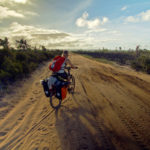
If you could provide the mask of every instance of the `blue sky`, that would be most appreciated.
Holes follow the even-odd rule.
[[[110,49],[114,49],[120,47],[120,46],[125,49],[134,49],[138,44],[143,49],[150,49],[150,0],[8,0],[0,0],[0,39],[6,36],[9,37],[10,45],[15,47],[15,40],[23,38],[27,40],[33,47],[36,46],[44,45],[48,48],[71,49],[98,49],[104,47]]]

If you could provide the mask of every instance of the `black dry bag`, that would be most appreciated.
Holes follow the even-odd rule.
[[[46,96],[47,97],[51,96],[50,95],[48,84],[48,79],[45,79],[41,81],[41,82],[43,86],[44,92]]]

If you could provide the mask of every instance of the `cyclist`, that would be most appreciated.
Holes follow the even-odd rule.
[[[61,84],[61,80],[67,80],[69,83],[69,79],[67,73],[65,72],[65,68],[68,64],[71,68],[75,69],[79,68],[77,67],[71,63],[72,62],[68,59],[69,53],[68,51],[63,51],[62,56],[60,57],[64,58],[64,62],[62,64],[59,70],[59,71],[56,72],[56,71],[52,73],[52,75],[49,80],[48,85],[49,85],[49,89],[51,89],[53,84],[54,86],[55,84],[57,93],[56,96],[58,98],[60,98],[61,94],[59,93],[61,93],[61,89],[62,85]],[[72,90],[70,89],[69,88],[68,86],[68,89],[69,90]]]
[[[60,70],[59,71],[54,73],[55,75],[56,73],[58,77],[59,76],[63,78],[64,79],[68,79],[67,73],[65,72],[65,68],[68,64],[69,66],[70,64],[71,68],[75,69],[79,68],[77,67],[71,63],[70,59],[68,59],[69,53],[68,51],[63,51],[62,56],[63,58],[64,56],[65,60],[64,62],[61,66]]]

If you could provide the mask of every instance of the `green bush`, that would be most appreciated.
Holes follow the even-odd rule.
[[[4,50],[0,50],[0,84],[6,84],[10,82],[16,81],[19,78],[23,77],[27,75],[33,71],[38,67],[38,65],[44,61],[46,61],[52,59],[54,56],[59,55],[60,55],[62,51],[48,51],[44,52],[39,50],[34,51],[30,50],[31,51],[14,50],[12,49],[8,50],[2,49]]]
[[[11,78],[11,74],[6,71],[2,70],[0,70],[0,80],[1,82],[0,83],[8,83],[9,79]]]
[[[27,61],[27,55],[25,53],[21,53],[20,52],[16,53],[16,60],[21,61],[19,62],[26,61]]]
[[[150,51],[146,50],[140,50],[138,55],[137,56],[136,51],[115,51],[105,50],[101,50],[99,51],[78,51],[74,52],[79,54],[92,56],[94,58],[100,58],[109,60],[114,61],[122,65],[131,65],[131,67],[138,71],[141,71],[146,72],[150,74]]]
[[[145,63],[145,67],[146,65],[145,69],[148,74],[150,74],[150,57],[148,58],[146,58]]]

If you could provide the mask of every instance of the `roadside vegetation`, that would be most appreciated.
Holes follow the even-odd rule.
[[[150,51],[148,50],[139,50],[139,47],[137,47],[136,50],[128,50],[130,51],[122,50],[117,50],[113,51],[111,50],[107,50],[89,51],[81,51],[81,50],[74,52],[83,55],[87,57],[88,56],[105,63],[107,62],[108,63],[112,64],[112,62],[115,62],[121,65],[129,65],[137,71],[142,71],[147,73],[150,74]],[[108,62],[107,61],[108,59]]]
[[[16,49],[12,48],[9,47],[9,43],[7,38],[3,39],[5,40],[0,39],[0,47],[1,45],[0,54],[0,90],[7,88],[8,85],[13,83],[15,81],[24,77],[26,77],[38,67],[42,62],[50,60],[55,56],[61,54],[61,51],[57,50],[50,51],[48,50],[43,46],[41,48],[43,49],[39,50],[36,48],[32,48],[28,45],[26,41],[21,39],[20,41],[16,41],[16,42],[18,46]]]

